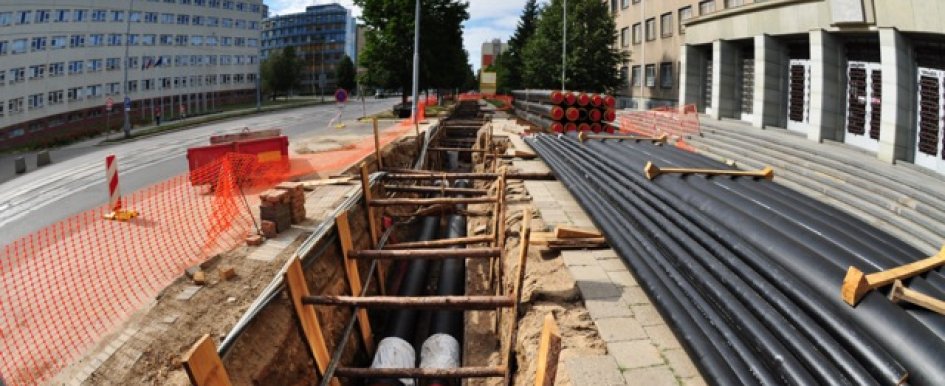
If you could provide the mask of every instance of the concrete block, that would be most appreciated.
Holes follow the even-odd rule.
[[[609,297],[611,298],[593,299],[585,299],[585,305],[593,319],[599,319],[617,317],[630,317],[634,316],[629,306],[622,302],[619,297]]]
[[[600,260],[615,259],[620,259],[615,250],[611,249],[602,249],[593,251],[593,255]]]
[[[622,287],[622,297],[624,302],[630,305],[651,304],[650,300],[641,287],[635,286],[631,287]]]
[[[21,174],[26,173],[27,168],[26,163],[26,161],[24,157],[20,156],[21,157],[16,157],[14,161],[14,165],[15,173],[17,174]]]
[[[578,286],[584,299],[595,299],[615,297],[619,297],[621,293],[620,288],[610,282],[605,273],[603,279],[593,280],[575,280]],[[577,268],[593,268],[591,267],[574,267]],[[592,267],[602,271],[600,267]]]
[[[645,367],[650,367],[664,364],[664,360],[656,346],[647,339],[642,340],[608,343],[607,347],[610,353],[616,360],[620,368],[624,370]]]
[[[613,342],[637,340],[647,338],[647,334],[643,327],[636,319],[627,317],[621,318],[610,318],[594,320],[602,339],[608,343]]]
[[[606,273],[612,282],[616,285],[622,287],[639,286],[636,280],[630,272],[625,269],[621,271],[607,271]]]
[[[597,266],[598,264],[592,253],[588,251],[573,250],[561,251],[561,256],[564,264],[570,267],[573,266]],[[597,277],[602,279],[605,277]],[[574,275],[573,271],[571,275]]]
[[[678,349],[682,347],[670,328],[665,325],[654,325],[652,326],[646,326],[642,327],[647,335],[661,350]]]
[[[672,349],[670,350],[666,350],[662,352],[663,357],[665,357],[674,374],[680,378],[689,378],[698,377],[700,374],[694,363],[683,349]]]
[[[585,356],[569,358],[565,362],[565,370],[567,371],[573,386],[607,386],[624,385],[626,384],[616,362],[612,356],[606,355],[596,355],[594,356]]]
[[[650,304],[644,305],[633,305],[629,306],[636,319],[644,326],[665,325],[665,322],[654,306]]]
[[[657,366],[655,367],[641,368],[628,370],[623,373],[628,385],[652,386],[655,385],[678,385],[677,381],[671,370],[666,366]]]
[[[627,270],[625,263],[619,258],[613,258],[607,259],[598,260],[599,264],[605,271],[610,272],[623,272]]]
[[[37,167],[40,167],[48,165],[52,163],[51,157],[49,152],[47,151],[42,151],[38,153],[37,152],[36,159]]]

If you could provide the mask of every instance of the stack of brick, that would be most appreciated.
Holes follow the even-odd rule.
[[[270,238],[274,237],[279,233],[288,229],[292,223],[292,207],[290,201],[290,195],[288,191],[276,189],[271,189],[264,192],[260,195],[261,202],[260,207],[261,229],[265,237]]]
[[[276,186],[276,189],[283,190],[288,192],[291,209],[291,220],[293,224],[298,224],[302,222],[306,219],[305,196],[304,184],[296,182],[284,182]]]

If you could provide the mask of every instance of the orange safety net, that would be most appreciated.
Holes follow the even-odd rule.
[[[123,196],[124,207],[140,211],[140,216],[125,222],[102,219],[110,210],[106,205],[72,216],[0,248],[0,375],[7,385],[34,385],[48,380],[79,357],[182,274],[186,268],[240,245],[250,233],[255,232],[252,210],[259,206],[258,194],[280,182],[298,177],[342,172],[374,151],[374,138],[369,136],[341,149],[262,163],[257,156],[231,153],[198,169]],[[410,126],[394,126],[381,132],[382,147],[414,129]]]
[[[696,150],[684,142],[684,137],[692,135],[700,135],[701,129],[698,113],[695,105],[659,107],[648,111],[629,111],[619,113],[618,120],[620,132],[630,134],[648,136],[659,136],[665,134],[676,140],[676,146],[685,150],[692,151]]]
[[[514,101],[514,97],[509,95],[497,94],[483,94],[470,92],[468,93],[461,94],[456,98],[460,101],[478,100],[482,99],[491,100],[501,101],[504,105],[501,107],[497,107],[497,110],[506,110],[511,109]]]

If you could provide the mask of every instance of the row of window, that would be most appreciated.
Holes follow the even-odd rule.
[[[122,91],[120,82],[104,83],[33,94],[25,97],[13,98],[4,103],[0,100],[0,118],[6,114],[14,115],[27,111],[69,102],[73,102],[105,96],[120,95]],[[168,77],[128,81],[128,94],[136,93],[140,90],[145,91],[168,89],[176,89],[217,85],[252,84],[256,83],[256,73],[243,74],[202,75],[197,75],[177,77]]]
[[[669,62],[664,62],[659,64],[659,87],[665,89],[672,89],[674,86],[674,80],[673,63]],[[629,77],[630,86],[639,88],[644,80],[640,75],[641,65],[636,65],[631,68],[625,66],[621,68],[621,76],[625,83],[628,79],[628,72],[630,72]],[[650,87],[652,88],[657,86],[657,64],[648,64],[644,66],[645,74],[645,87]]]
[[[704,15],[716,11],[716,0],[704,0],[699,2],[700,15]],[[741,6],[745,4],[745,0],[724,0],[724,5],[725,9]],[[617,3],[618,5],[618,0],[611,0],[611,12],[615,14],[618,10]],[[621,8],[625,9],[630,6],[630,0],[619,0],[620,2]],[[632,0],[632,4],[636,4],[641,2],[641,0]],[[754,2],[760,2],[765,0],[754,0]]]
[[[651,41],[656,39],[656,18],[648,18],[644,23],[636,23],[632,25],[632,40],[633,44],[640,44],[642,41],[644,24],[645,26],[645,40]],[[660,15],[660,37],[665,38],[672,37],[675,31],[673,24],[674,20],[673,13],[670,12]],[[679,22],[678,31],[680,35],[685,33],[683,21],[693,17],[691,5],[681,8],[677,12]],[[621,47],[629,47],[631,30],[629,26],[621,29],[620,38]]]
[[[156,45],[171,46],[214,46],[255,47],[259,46],[259,40],[254,38],[205,36],[201,35],[137,34],[73,34],[75,35],[45,36],[34,37],[29,39],[0,40],[0,55],[13,54],[21,54],[32,52],[70,48],[74,48],[129,45],[134,46],[152,46]]]
[[[11,84],[29,80],[41,79],[47,76],[56,77],[68,74],[73,75],[96,72],[104,70],[109,71],[121,69],[121,58],[108,58],[102,59],[78,60],[14,68],[8,71],[0,71],[0,86],[5,85],[8,78]],[[181,67],[187,66],[220,65],[243,65],[256,64],[258,58],[253,55],[180,55],[174,56],[167,55],[163,56],[156,56],[128,57],[127,68],[146,70],[152,68],[165,68],[174,66]]]
[[[96,22],[125,22],[126,11],[120,10],[91,9],[58,9],[56,10],[23,10],[12,12],[0,12],[0,26],[49,23],[50,22],[58,23],[73,22],[79,23]],[[131,22],[138,23],[190,25],[199,26],[232,28],[256,30],[260,30],[260,23],[257,21],[196,15],[149,12],[139,11],[131,11],[128,15]]]

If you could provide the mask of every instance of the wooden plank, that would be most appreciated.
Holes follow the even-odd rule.
[[[488,258],[500,256],[501,252],[500,248],[488,247],[482,247],[480,248],[447,248],[407,250],[403,249],[393,250],[388,249],[380,250],[367,250],[351,251],[348,256],[352,259],[382,259],[399,260],[416,259],[439,260],[453,258]]]
[[[448,378],[452,379],[461,378],[473,378],[500,377],[504,376],[506,370],[504,366],[494,366],[490,367],[471,367],[449,368],[360,368],[340,367],[336,369],[335,373],[341,377],[356,378],[421,378],[425,379],[432,378]]]
[[[762,178],[773,181],[774,175],[773,167],[767,166],[761,170],[745,171],[741,170],[719,169],[678,168],[660,168],[648,161],[644,168],[644,174],[647,179],[651,180],[661,174],[703,174],[713,176],[736,176]]]
[[[416,205],[422,206],[427,205],[445,204],[448,205],[465,204],[488,203],[492,203],[496,201],[496,197],[464,197],[460,198],[438,197],[432,198],[399,198],[377,199],[373,199],[368,202],[371,207],[393,206]]]
[[[378,120],[375,116],[372,120],[373,126],[373,130],[375,149],[375,153],[377,166],[377,170],[383,170],[383,164],[381,154],[379,134],[378,125]]]
[[[595,230],[582,229],[578,228],[566,227],[560,225],[555,227],[554,234],[556,238],[599,238],[603,237],[601,233]]]
[[[392,296],[377,296],[363,297],[349,296],[311,295],[303,298],[302,302],[306,304],[346,306],[355,306],[379,309],[412,309],[435,310],[478,310],[493,309],[497,307],[511,307],[514,303],[514,299],[509,296],[434,296],[414,297]]]
[[[385,249],[410,249],[431,248],[482,243],[492,242],[495,238],[493,235],[485,235],[483,236],[475,236],[447,239],[442,239],[426,241],[405,242],[401,243],[385,245]]]
[[[317,315],[313,306],[303,302],[304,297],[312,296],[305,280],[301,264],[297,257],[292,257],[292,261],[287,269],[284,280],[286,284],[288,293],[304,336],[306,345],[312,355],[320,374],[325,374],[331,356],[328,351]],[[332,379],[330,383],[334,386],[340,386],[340,382],[336,379]]]
[[[217,348],[209,335],[203,335],[182,358],[184,368],[193,386],[230,386],[232,385],[227,372],[217,352]]]
[[[437,147],[429,147],[428,150],[431,151],[453,151],[458,152],[481,153],[485,153],[488,151],[485,149],[463,148],[459,148]]]
[[[512,379],[509,366],[514,352],[515,342],[517,338],[518,322],[517,318],[521,302],[524,278],[525,278],[528,249],[531,229],[530,228],[531,212],[529,208],[523,209],[523,215],[521,227],[518,260],[518,264],[514,286],[513,295],[514,301],[511,311],[511,319],[508,340],[509,343],[506,349],[505,357],[506,371],[505,382],[507,386],[512,386]]]
[[[321,186],[332,185],[338,185],[347,184],[351,182],[354,178],[353,176],[348,176],[344,177],[332,178],[327,179],[309,180],[300,181],[299,183],[302,184],[303,188],[307,190],[312,190],[317,187]]]
[[[360,168],[361,179],[365,210],[369,225],[370,230],[371,242],[372,247],[378,245],[380,232],[376,217],[374,214],[373,208],[370,204],[373,198],[373,195],[369,180],[369,172],[366,163],[361,163]],[[386,294],[386,287],[385,283],[386,277],[382,264],[378,263],[376,269],[377,273],[376,278],[378,285],[378,291],[382,294]]]
[[[854,266],[850,266],[846,275],[843,280],[841,288],[841,295],[844,301],[853,306],[867,293],[871,290],[891,284],[896,280],[903,280],[923,273],[936,268],[945,264],[945,244],[940,251],[935,255],[887,270],[866,275],[860,270]]]
[[[895,280],[895,281],[889,295],[889,299],[894,303],[901,301],[905,301],[945,316],[945,301],[936,298],[920,292],[916,291],[904,286],[900,280]]]
[[[351,235],[347,212],[346,211],[339,214],[335,219],[336,226],[339,234],[339,239],[341,244],[344,264],[350,290],[352,296],[359,296],[362,292],[362,283],[358,267],[358,261],[349,257],[350,254],[353,250],[353,243]],[[367,312],[364,308],[357,311],[357,316],[363,343],[366,350],[369,355],[373,355],[375,349],[373,339],[372,329],[370,323]]]
[[[436,186],[410,186],[388,185],[384,185],[385,190],[389,192],[428,193],[453,194],[481,195],[485,195],[489,193],[484,189],[468,188],[434,187]]]
[[[553,386],[555,382],[557,365],[561,348],[561,336],[557,325],[552,314],[550,313],[545,316],[539,342],[538,354],[536,362],[538,366],[536,373],[535,386]]]

